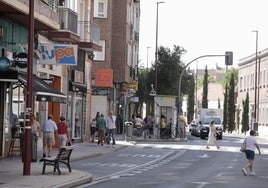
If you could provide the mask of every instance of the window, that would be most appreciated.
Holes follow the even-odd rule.
[[[98,52],[100,51],[94,51],[94,60],[99,61],[104,61],[105,59],[105,41],[104,40],[100,40],[99,43],[100,46],[102,46],[102,51]]]
[[[94,17],[103,18],[107,18],[107,9],[108,1],[106,0],[95,0],[94,3]]]
[[[242,83],[243,85],[243,77],[241,75],[240,80],[240,84],[239,82],[240,86],[240,90],[244,89],[243,88]]]

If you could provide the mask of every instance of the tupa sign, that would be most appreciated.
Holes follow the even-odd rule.
[[[46,64],[65,65],[77,65],[77,45],[62,44],[42,43],[41,42],[39,49],[40,54],[39,55],[39,63],[42,64]]]

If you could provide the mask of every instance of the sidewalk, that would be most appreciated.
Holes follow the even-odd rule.
[[[1,165],[0,174],[0,187],[7,188],[21,187],[34,188],[40,188],[49,187],[56,188],[65,187],[63,188],[73,187],[79,185],[83,183],[90,183],[92,180],[92,174],[87,173],[79,171],[73,169],[70,174],[68,170],[64,165],[61,166],[61,170],[62,174],[59,176],[57,172],[53,173],[53,167],[49,166],[46,167],[46,171],[43,176],[42,173],[43,162],[38,162],[42,154],[42,142],[40,139],[38,142],[38,161],[31,163],[30,175],[24,176],[23,173],[23,164],[20,156],[16,156],[7,158],[0,159],[0,167]],[[71,155],[71,161],[79,160],[84,158],[93,157],[105,154],[119,149],[125,147],[129,145],[133,145],[132,142],[127,142],[122,140],[122,135],[116,135],[116,139],[117,138],[115,147],[108,147],[97,145],[97,142],[92,143],[88,142],[80,143],[74,143],[73,145],[74,149]],[[55,149],[54,154],[57,155],[57,149]],[[71,168],[73,167],[71,162]]]

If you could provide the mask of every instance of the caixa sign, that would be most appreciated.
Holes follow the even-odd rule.
[[[48,64],[67,65],[77,65],[77,45],[60,44],[42,43],[41,45],[40,43],[39,53],[40,51],[39,58],[39,63],[42,64]]]

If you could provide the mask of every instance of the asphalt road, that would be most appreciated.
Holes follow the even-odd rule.
[[[109,188],[113,187],[122,188],[134,188],[138,187],[145,188],[198,188],[222,188],[224,187],[237,188],[241,187],[246,188],[258,187],[259,188],[266,188],[268,184],[268,172],[267,168],[268,152],[268,146],[265,140],[259,140],[264,154],[260,155],[256,155],[255,164],[254,168],[257,176],[243,176],[241,169],[246,162],[244,154],[239,151],[242,141],[242,137],[229,136],[225,136],[223,140],[218,140],[221,147],[218,151],[215,146],[211,146],[211,149],[205,149],[206,140],[200,140],[199,138],[190,136],[188,142],[170,143],[158,142],[160,143],[145,143],[139,142],[136,146],[127,148],[95,158],[91,158],[73,163],[73,168],[86,171],[92,173],[94,181],[90,184],[80,187]]]

